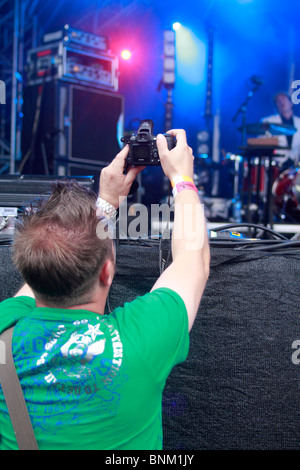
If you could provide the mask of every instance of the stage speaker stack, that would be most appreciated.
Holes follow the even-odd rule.
[[[123,105],[123,99],[120,95],[114,94],[64,81],[55,80],[44,84],[42,91],[39,85],[33,85],[24,89],[24,100],[23,109],[24,117],[22,135],[22,155],[28,157],[20,173],[34,175],[50,175],[69,176],[73,175],[84,176],[91,175],[91,171],[99,171],[109,163],[120,150],[118,132],[122,127]],[[36,105],[39,93],[42,93],[41,106],[39,112],[36,134],[34,128],[34,122],[36,114]]]
[[[166,384],[163,403],[164,450],[288,450],[300,448],[299,424],[300,420],[300,330],[299,311],[300,299],[299,288],[300,270],[299,255],[268,253],[261,250],[239,250],[212,247],[210,277],[193,327],[190,334],[190,350],[187,360],[174,368]],[[108,300],[106,312],[149,291],[159,275],[160,255],[158,246],[125,243],[119,245],[117,251],[117,272]],[[0,300],[13,295],[23,281],[12,266],[10,258],[10,247],[1,246],[0,251],[2,262],[0,266]]]
[[[102,168],[111,162],[122,146],[120,139],[124,131],[124,97],[118,93],[118,59],[110,52],[106,38],[75,30],[66,25],[64,29],[44,35],[43,43],[39,48],[28,50],[26,80],[23,93],[23,119],[21,144],[22,158],[17,167],[19,173],[28,175],[93,176],[97,179]]]

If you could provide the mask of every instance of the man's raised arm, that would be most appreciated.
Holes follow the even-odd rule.
[[[193,183],[193,160],[192,149],[187,145],[186,134],[184,130],[173,130],[169,132],[177,139],[177,146],[169,152],[165,136],[157,135],[157,146],[163,171],[172,183],[175,203],[175,211],[172,235],[172,262],[159,278],[153,287],[152,291],[161,287],[166,287],[172,289],[180,295],[186,305],[189,321],[189,330],[192,327],[209,274],[209,268],[210,256],[207,232],[203,206],[199,199],[198,193]]]

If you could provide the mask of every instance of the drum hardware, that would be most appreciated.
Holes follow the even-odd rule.
[[[240,186],[240,166],[243,161],[243,157],[240,155],[230,153],[226,153],[226,159],[234,162],[234,170],[233,175],[234,175],[233,198],[231,202],[233,210],[233,220],[238,223],[242,222],[243,210],[243,197],[241,197]]]
[[[273,223],[272,192],[272,188],[274,176],[273,174],[274,168],[274,161],[273,159],[275,150],[283,150],[286,148],[275,146],[263,146],[259,147],[253,146],[239,147],[247,161],[248,166],[247,185],[247,203],[246,216],[247,222],[251,222],[252,215],[249,208],[252,201],[251,174],[254,159],[258,159],[258,176],[255,195],[256,197],[256,202],[258,205],[260,193],[259,195],[261,172],[262,161],[266,169],[265,175],[266,179],[266,189],[263,193],[263,219],[262,221],[263,225],[272,227]],[[278,156],[276,153],[276,159]]]
[[[283,197],[283,203],[281,212],[279,214],[279,219],[282,221],[286,220],[286,212],[287,206],[289,199],[289,197],[286,193]]]
[[[281,221],[285,221],[289,219],[293,222],[300,222],[300,172],[299,167],[295,169],[290,169],[286,170],[279,175],[272,186],[272,192],[274,203],[274,211],[275,213]]]
[[[243,145],[240,147],[243,163],[243,181],[241,189],[239,186],[239,174],[238,170],[239,164],[235,165],[234,188],[234,196],[233,203],[240,200],[245,201],[245,211],[246,221],[250,223],[255,216],[257,220],[262,219],[262,223],[266,226],[272,226],[273,222],[273,215],[272,186],[279,173],[278,165],[273,157],[279,158],[285,156],[276,153],[276,152],[290,149],[287,147],[282,147],[278,146],[278,139],[274,136],[283,135],[292,135],[296,132],[296,128],[292,126],[280,123],[261,122],[246,124],[243,118],[243,125],[237,129],[243,133]],[[246,141],[245,134],[264,135],[265,137],[248,138]],[[235,158],[230,154],[230,160]],[[260,212],[261,204],[263,207]],[[246,146],[244,142],[247,142]]]

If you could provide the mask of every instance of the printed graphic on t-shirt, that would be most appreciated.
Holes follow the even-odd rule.
[[[72,412],[72,420],[79,423],[80,419],[73,410],[87,406],[97,405],[97,413],[103,411],[111,415],[116,414],[120,400],[119,388],[127,379],[126,373],[121,373],[123,357],[123,345],[118,331],[106,318],[96,317],[92,319],[75,320],[72,324],[63,322],[49,332],[49,327],[40,327],[39,335],[43,335],[42,341],[39,348],[39,353],[35,356],[34,365],[38,373],[36,377],[36,385],[44,389],[47,397],[47,406],[45,403],[44,418],[37,425],[44,428],[48,414],[55,415],[64,414],[64,420],[67,419],[68,411]],[[31,408],[30,401],[31,390],[27,389],[26,394],[31,414],[41,413],[41,409]],[[55,407],[51,404],[55,402]]]
[[[105,346],[106,338],[98,339],[98,336],[104,336],[104,333],[100,329],[100,323],[94,326],[87,323],[88,329],[85,333],[81,334],[76,332],[72,333],[70,338],[60,349],[63,356],[68,357],[76,357],[81,359],[81,361],[90,361],[96,356],[103,353]]]
[[[122,364],[123,352],[123,347],[119,333],[114,326],[98,318],[98,323],[92,323],[92,321],[86,319],[74,321],[73,324],[74,330],[72,331],[63,324],[58,325],[57,329],[53,331],[45,344],[43,354],[36,360],[36,365],[39,366],[44,364],[51,365],[49,372],[44,378],[49,383],[55,383],[61,379],[65,379],[67,376],[80,378],[91,374],[90,369],[86,364],[91,363],[97,358],[98,360],[97,368],[103,383],[109,383],[112,377],[116,376]]]

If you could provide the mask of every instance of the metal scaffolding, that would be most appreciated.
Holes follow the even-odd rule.
[[[64,26],[67,17],[72,21],[72,26],[81,29],[82,25],[88,24],[90,29],[96,33],[103,19],[99,17],[99,11],[110,4],[110,0],[105,0],[92,2],[88,0],[63,0],[59,2],[53,2],[53,0],[0,0],[0,80],[4,81],[6,89],[6,104],[0,104],[0,174],[7,173],[14,174],[22,158],[21,151],[23,85],[26,69],[26,59],[28,50],[39,46],[42,42],[43,35],[53,27],[58,28]],[[120,4],[120,8],[116,10],[119,15],[125,11],[132,9],[139,1],[117,0],[116,5]],[[110,16],[105,18],[107,25],[111,25],[112,19]]]
[[[13,67],[12,62],[12,46],[13,24],[13,9],[9,8],[9,2],[5,0],[0,0],[0,42],[1,46],[0,51],[0,78],[5,83],[6,95],[6,103],[8,103],[11,94],[12,70]],[[7,105],[1,104],[0,109],[0,173],[5,172],[9,167],[11,149],[9,139],[8,141],[9,132],[7,132],[8,120],[10,113]]]
[[[25,72],[26,56],[28,50],[35,47],[39,44],[42,35],[62,6],[63,2],[58,2],[53,7],[53,1],[41,0],[0,0],[0,79],[5,83],[6,93],[6,104],[0,104],[0,174],[7,173],[14,174],[16,171],[16,162],[21,160],[22,103],[23,95],[23,81]]]
[[[4,81],[6,88],[6,104],[0,107],[1,116],[0,125],[0,174],[6,172],[15,173],[15,164],[21,157],[20,140],[21,142],[21,121],[23,81],[24,69],[24,56],[26,48],[31,47],[36,42],[37,24],[37,18],[34,12],[37,5],[38,1],[24,0],[0,0],[0,77]]]

